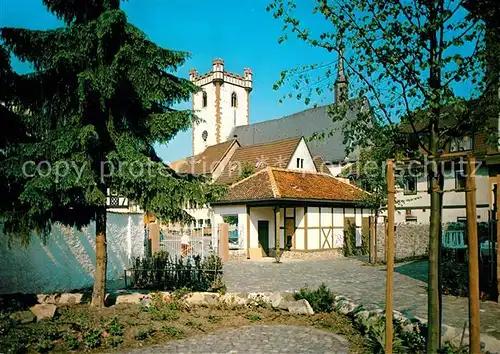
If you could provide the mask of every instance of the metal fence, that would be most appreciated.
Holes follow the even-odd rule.
[[[218,255],[218,247],[217,243],[212,236],[195,236],[193,237],[186,233],[184,234],[167,234],[162,232],[160,235],[160,249],[169,253],[169,255],[178,257],[183,256],[187,257],[192,256],[200,256],[202,259],[210,255]],[[182,242],[183,235],[186,242]]]

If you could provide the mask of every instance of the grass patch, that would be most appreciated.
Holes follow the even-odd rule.
[[[181,329],[180,329],[175,326],[166,325],[161,328],[161,331],[167,335],[172,338],[182,338],[185,336],[185,332]]]
[[[247,319],[251,322],[261,321],[262,319],[262,318],[259,314],[253,313],[247,315]]]

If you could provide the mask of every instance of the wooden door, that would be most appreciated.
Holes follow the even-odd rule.
[[[258,236],[259,248],[261,248],[263,253],[263,256],[268,256],[269,254],[269,221],[265,220],[258,220]]]

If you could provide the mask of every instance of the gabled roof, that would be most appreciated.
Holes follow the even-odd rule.
[[[344,137],[342,130],[346,120],[354,120],[359,112],[369,108],[361,99],[353,99],[348,102],[348,109],[344,121],[332,122],[332,118],[328,112],[328,105],[308,109],[282,118],[269,120],[253,124],[235,127],[231,135],[236,137],[242,146],[264,143],[295,136],[303,136],[306,140],[316,133],[327,133],[332,131],[332,136],[327,136],[322,140],[314,140],[307,142],[313,156],[321,156],[325,161],[334,162],[344,161],[346,156],[345,150]],[[349,160],[356,160],[358,152],[356,151],[348,155]]]
[[[180,160],[170,163],[169,166],[178,173],[188,174],[207,175],[211,174],[217,167],[221,161],[223,159],[234,144],[240,144],[235,139],[207,147],[202,153]]]
[[[342,202],[359,202],[362,196],[366,192],[353,185],[344,182],[330,175],[319,173],[268,167],[260,171],[245,179],[234,184],[229,188],[227,196],[223,200],[214,204],[220,204],[252,201],[279,200],[292,200]]]
[[[324,162],[324,161],[320,156],[316,156],[312,158],[317,171],[318,172],[326,174],[331,175],[331,173],[329,169]]]
[[[235,182],[239,177],[243,167],[248,166],[252,167],[256,171],[269,167],[275,167],[286,168],[296,149],[303,137],[299,136],[291,138],[260,144],[239,147],[233,155],[218,179],[216,183],[225,184],[230,184]]]

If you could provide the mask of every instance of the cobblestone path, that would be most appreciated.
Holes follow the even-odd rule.
[[[337,295],[343,295],[368,308],[373,305],[384,308],[385,296],[385,268],[368,266],[359,261],[350,259],[338,259],[334,260],[287,260],[280,264],[273,263],[267,260],[259,261],[231,261],[226,264],[224,270],[224,277],[228,292],[257,292],[290,291],[297,290],[307,284],[310,288],[315,288],[323,282]],[[421,273],[425,271],[425,261],[409,264],[397,264],[394,282],[394,305],[396,310],[426,319],[427,307],[426,283],[415,278],[423,278]],[[444,323],[461,329],[468,318],[468,299],[451,296],[443,296],[443,319]],[[500,339],[500,305],[494,302],[481,302],[481,331]],[[401,273],[410,274],[410,277]]]
[[[161,353],[264,353],[348,353],[348,341],[341,336],[332,333],[311,328],[282,325],[256,325],[217,332],[197,337],[173,341],[160,345],[156,345],[145,348],[131,350],[125,353],[137,354]]]

